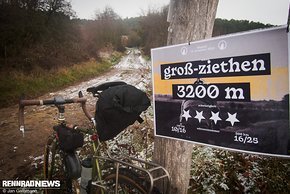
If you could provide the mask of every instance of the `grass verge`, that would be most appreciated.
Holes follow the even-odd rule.
[[[112,66],[112,65],[118,61],[115,58],[114,61],[104,61],[100,62],[93,60],[79,64],[76,64],[70,67],[64,67],[48,71],[40,69],[34,70],[33,73],[26,74],[22,72],[16,71],[4,72],[0,73],[0,107],[6,107],[13,104],[17,103],[19,97],[23,94],[29,98],[34,98],[49,92],[55,91],[78,82],[90,79],[99,75],[109,70]],[[118,56],[119,59],[122,56]]]

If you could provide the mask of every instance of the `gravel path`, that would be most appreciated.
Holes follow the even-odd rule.
[[[25,121],[26,127],[25,136],[23,137],[21,132],[18,129],[18,121],[17,119],[18,105],[14,105],[0,110],[0,165],[0,175],[1,179],[23,179],[31,177],[33,172],[41,170],[44,146],[47,138],[51,132],[51,127],[56,123],[56,119],[55,119],[57,112],[55,107],[25,107]],[[88,108],[93,114],[96,100],[89,94],[85,91],[89,87],[94,86],[104,82],[113,81],[124,81],[142,90],[147,90],[151,83],[150,62],[145,61],[138,49],[128,49],[126,54],[117,65],[116,65],[108,72],[94,79],[71,86],[63,90],[41,96],[39,99],[49,99],[55,96],[60,95],[67,98],[77,97],[79,91],[82,91],[88,99]],[[68,122],[76,123],[82,125],[87,125],[88,121],[87,120],[81,111],[79,105],[72,105],[70,106],[66,106],[66,118]]]

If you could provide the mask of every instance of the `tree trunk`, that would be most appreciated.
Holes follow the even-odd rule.
[[[167,45],[179,44],[211,37],[218,3],[218,0],[171,0],[169,10],[168,20],[170,23],[168,33]],[[171,194],[186,194],[188,189],[190,176],[193,144],[182,141],[156,137],[154,141],[154,151],[153,160],[166,168],[171,176]],[[161,191],[164,188],[160,187]]]
[[[171,0],[171,3],[173,3],[172,10],[173,8],[171,18],[168,18],[170,22],[169,30],[168,34],[167,45],[171,45],[175,44],[186,43],[186,42],[199,40],[211,37],[215,18],[217,6],[218,4],[218,0]]]

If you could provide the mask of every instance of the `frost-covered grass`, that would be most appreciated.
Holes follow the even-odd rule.
[[[210,148],[208,147],[195,146],[193,151],[191,179],[191,183],[189,191],[192,193],[289,193],[290,189],[290,161],[288,160],[262,156],[231,152],[223,150]]]

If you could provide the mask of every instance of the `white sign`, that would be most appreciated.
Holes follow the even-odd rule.
[[[286,26],[252,31],[194,42],[190,44],[183,44],[152,49],[152,68],[155,121],[155,135],[168,138],[172,138],[222,148],[260,154],[277,156],[290,157],[289,103],[288,43],[288,35],[286,31]]]

